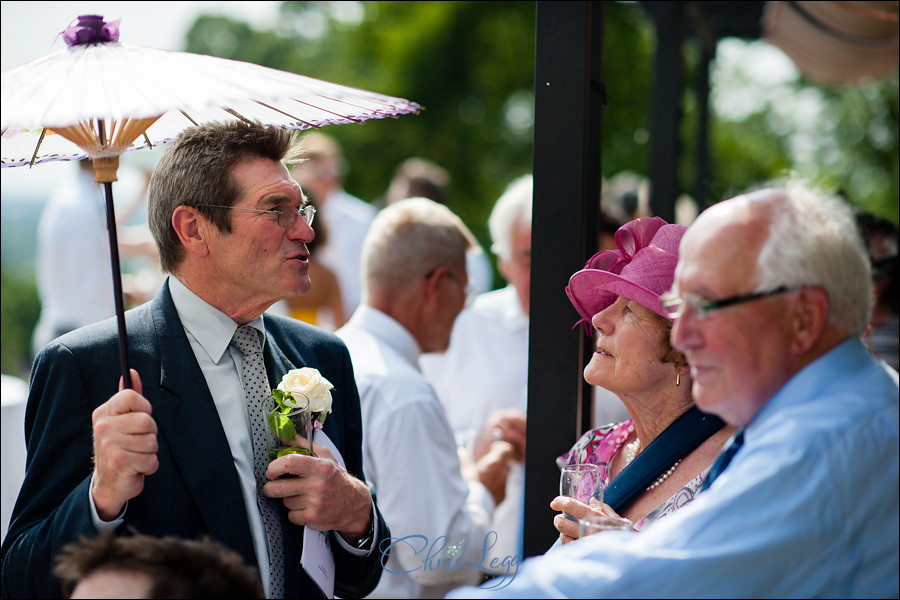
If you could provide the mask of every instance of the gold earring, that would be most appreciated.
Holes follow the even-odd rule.
[[[680,368],[676,367],[676,387],[680,387],[681,377],[681,373]]]

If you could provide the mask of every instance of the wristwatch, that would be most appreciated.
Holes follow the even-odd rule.
[[[373,514],[370,522],[369,527],[365,534],[360,539],[355,542],[355,547],[360,550],[368,550],[373,540],[374,536],[374,528],[375,518]]]

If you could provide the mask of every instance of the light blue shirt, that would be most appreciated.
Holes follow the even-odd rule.
[[[679,598],[898,597],[898,581],[898,384],[896,372],[873,360],[859,339],[849,339],[798,373],[777,393],[746,428],[744,445],[714,484],[687,507],[637,533],[609,531],[576,541],[524,562],[511,580],[454,590],[448,598],[494,597]]]

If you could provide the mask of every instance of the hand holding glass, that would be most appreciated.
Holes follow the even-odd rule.
[[[617,517],[612,517],[604,515],[599,515],[591,514],[579,520],[579,536],[580,538],[607,530],[624,530],[633,531],[633,524],[629,519]]]

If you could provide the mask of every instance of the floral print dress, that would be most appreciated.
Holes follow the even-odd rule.
[[[629,419],[620,423],[608,425],[586,432],[569,451],[556,459],[557,465],[561,468],[566,465],[585,463],[598,465],[600,471],[601,483],[605,487],[610,481],[607,465],[634,430],[633,420]],[[707,477],[711,465],[709,466],[656,509],[634,524],[634,528],[638,530],[650,523],[659,519],[685,506],[695,498]]]

